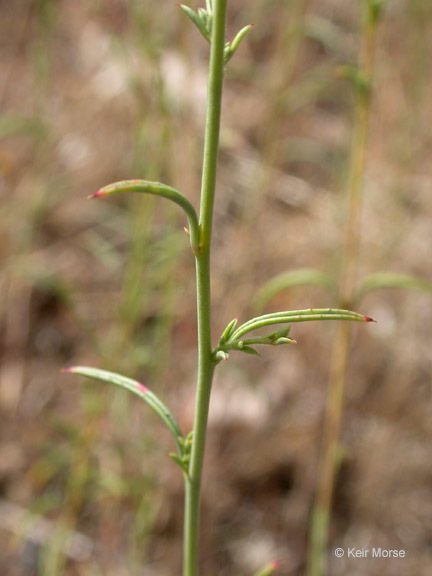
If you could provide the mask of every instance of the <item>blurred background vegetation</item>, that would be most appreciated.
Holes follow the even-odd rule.
[[[133,197],[86,203],[86,195],[115,180],[143,177],[176,186],[197,204],[200,182],[208,47],[173,2],[158,0],[4,0],[0,2],[0,254],[2,261],[0,276],[0,567],[4,576],[173,576],[181,573],[182,481],[180,472],[166,457],[171,441],[150,412],[133,399],[95,383],[78,383],[58,370],[77,362],[112,369],[140,379],[166,400],[185,431],[192,426],[196,357],[194,265],[179,210],[154,198]],[[333,274],[338,270],[343,229],[343,201],[352,129],[354,96],[352,86],[337,73],[341,65],[356,64],[361,34],[360,0],[235,0],[229,7],[228,36],[250,22],[257,24],[230,64],[226,79],[215,224],[212,285],[215,339],[235,315],[245,320],[254,308],[256,290],[274,275],[289,269],[311,267]],[[245,576],[270,559],[283,559],[282,576],[299,575],[304,571],[308,521],[314,493],[333,327],[326,325],[301,325],[292,332],[300,346],[263,351],[261,359],[232,357],[217,373],[211,410],[203,508],[202,573]],[[343,451],[335,498],[330,546],[404,548],[407,558],[396,561],[330,560],[331,575],[426,575],[432,564],[432,385],[431,380],[432,302],[428,294],[383,289],[366,297],[360,310],[379,320],[375,327],[355,329],[343,430]],[[431,282],[432,202],[432,102],[431,95],[432,6],[429,0],[389,0],[379,33],[366,174],[361,274],[385,270],[413,274]],[[285,290],[271,301],[267,310],[329,306],[332,298],[319,287]]]

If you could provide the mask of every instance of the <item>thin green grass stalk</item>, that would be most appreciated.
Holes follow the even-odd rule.
[[[354,301],[359,260],[359,251],[361,239],[361,224],[362,202],[371,90],[378,19],[374,13],[374,0],[366,0],[362,44],[359,66],[354,80],[356,84],[356,95],[354,129],[351,152],[351,160],[348,186],[347,190],[348,202],[344,251],[341,274],[339,306],[350,308]],[[352,332],[348,323],[340,323],[336,328],[331,360],[329,387],[325,417],[321,458],[318,476],[318,487],[311,521],[307,576],[321,576],[326,573],[325,564],[331,509],[338,463],[338,449],[346,383],[347,366]]]

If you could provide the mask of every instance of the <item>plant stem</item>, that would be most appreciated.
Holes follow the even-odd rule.
[[[215,365],[212,358],[211,334],[210,283],[210,254],[212,225],[218,151],[224,66],[225,24],[227,0],[214,0],[214,7],[209,70],[206,124],[200,211],[200,245],[195,254],[196,258],[198,337],[198,376],[192,449],[189,470],[186,480],[184,531],[184,547],[183,576],[198,576],[198,557],[200,492],[206,437],[211,387]]]
[[[359,250],[361,239],[361,216],[363,189],[371,88],[375,51],[377,19],[372,17],[369,2],[365,2],[366,8],[362,47],[360,57],[354,117],[354,130],[351,151],[351,158],[349,178],[347,190],[348,202],[344,251],[341,272],[339,306],[350,309],[353,305],[359,261]],[[325,561],[329,527],[335,480],[339,462],[338,448],[345,392],[347,365],[351,339],[351,327],[346,323],[337,324],[332,353],[328,394],[323,435],[323,440],[316,499],[312,513],[307,573],[308,576],[321,576],[326,573]]]

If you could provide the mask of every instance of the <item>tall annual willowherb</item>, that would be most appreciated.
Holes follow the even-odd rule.
[[[188,233],[196,267],[197,320],[198,346],[198,372],[195,393],[195,413],[192,431],[184,435],[174,416],[162,401],[146,387],[136,381],[121,375],[93,368],[78,366],[69,368],[65,371],[122,387],[138,396],[157,413],[173,436],[176,452],[170,455],[182,471],[185,485],[183,576],[199,576],[199,519],[201,484],[211,390],[214,371],[219,363],[228,359],[230,352],[235,351],[257,355],[256,345],[277,346],[296,342],[289,337],[291,323],[321,320],[372,321],[369,317],[351,311],[338,309],[316,309],[285,311],[255,317],[238,326],[238,318],[229,322],[215,347],[211,340],[210,255],[218,152],[223,80],[227,64],[252,26],[243,27],[230,43],[225,40],[225,29],[227,0],[206,0],[206,8],[201,8],[196,12],[184,5],[179,5],[210,45],[207,106],[199,217],[194,207],[184,194],[165,184],[143,180],[130,180],[108,185],[91,196],[97,198],[124,192],[136,192],[158,196],[172,201],[183,210],[188,222]],[[280,326],[275,331],[264,335],[250,335],[257,330],[272,326]],[[271,562],[259,574],[264,576],[274,571],[278,567],[278,562]]]

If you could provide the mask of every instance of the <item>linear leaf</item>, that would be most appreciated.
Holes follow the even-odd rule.
[[[146,387],[137,381],[115,373],[90,367],[75,366],[66,369],[63,371],[118,386],[127,390],[138,396],[154,410],[163,421],[173,436],[180,454],[182,454],[182,446],[179,440],[183,438],[182,433],[175,418],[163,402],[153,393]]]
[[[227,326],[221,336],[219,343],[222,344],[226,342],[234,331],[235,327],[238,322],[238,318],[234,318]]]
[[[259,355],[258,351],[252,347],[250,346],[244,346],[244,345],[240,348],[238,348],[238,351],[243,352],[250,355]]]
[[[369,322],[373,320],[365,315],[346,310],[334,309],[313,309],[286,311],[273,313],[254,318],[239,327],[232,335],[230,340],[238,340],[245,334],[262,327],[270,325],[323,320],[337,320],[352,321]]]
[[[138,179],[121,181],[105,186],[88,198],[98,198],[113,194],[129,192],[135,192],[148,194],[163,197],[172,201],[181,207],[184,211],[187,217],[190,229],[191,244],[194,251],[199,250],[199,229],[198,218],[195,209],[189,200],[182,193],[175,189],[162,183],[143,180]]]
[[[314,285],[322,287],[332,293],[335,293],[335,284],[329,275],[314,269],[299,269],[280,274],[268,281],[259,291],[256,298],[255,309],[260,310],[277,294],[283,291],[296,286]]]
[[[432,283],[410,275],[387,272],[379,272],[366,277],[360,284],[357,289],[356,300],[359,301],[370,291],[376,289],[394,288],[405,289],[409,289],[432,293]]]
[[[189,7],[183,4],[179,4],[180,9],[184,12],[195,25],[207,41],[210,41],[210,37],[208,31],[206,27],[206,22],[201,18],[199,14],[198,14]]]
[[[224,58],[225,64],[227,64],[237,50],[242,41],[249,32],[254,26],[253,24],[249,24],[241,29],[237,34],[231,43],[228,42],[225,47]]]
[[[244,346],[257,345],[263,345],[278,346],[276,345],[291,343],[289,344],[294,344],[298,343],[294,340],[285,336],[275,337],[274,333],[269,335],[237,340],[231,340],[221,348],[228,350],[243,350]]]

